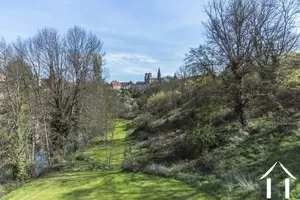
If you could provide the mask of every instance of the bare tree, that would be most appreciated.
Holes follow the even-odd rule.
[[[103,66],[105,64],[103,48],[103,44],[97,36],[87,32],[82,28],[76,26],[69,29],[67,33],[61,36],[55,29],[47,28],[42,29],[33,37],[26,40],[19,39],[10,45],[6,44],[3,39],[0,43],[0,122],[1,126],[0,133],[1,138],[0,153],[0,159],[5,158],[5,162],[0,164],[0,168],[10,165],[14,168],[16,178],[23,180],[28,174],[28,168],[35,165],[38,157],[43,156],[49,165],[55,164],[55,157],[75,152],[81,141],[86,139],[85,144],[91,138],[97,135],[103,135],[111,130],[112,122],[116,117],[115,112],[109,112],[114,106],[116,98],[109,89],[105,88],[104,79],[107,74]]]
[[[42,107],[43,113],[43,119],[45,134],[46,147],[49,155],[48,157],[52,157],[55,154],[61,154],[63,150],[63,139],[67,133],[66,134],[68,118],[64,116],[64,103],[63,101],[66,94],[64,90],[65,86],[64,78],[66,73],[65,58],[65,50],[61,40],[62,40],[60,36],[55,29],[44,28],[40,31],[37,34],[33,39],[29,40],[29,53],[28,59],[32,69],[34,71],[36,80],[38,84],[35,84],[35,93],[39,103]],[[48,98],[44,104],[41,96],[44,93]],[[47,122],[49,125],[49,133],[46,127]],[[45,106],[50,107],[48,110]],[[45,113],[47,109],[49,112]],[[47,90],[47,93],[43,92]]]
[[[227,1],[213,0],[206,9],[206,13],[208,17],[208,21],[204,23],[205,29],[205,34],[207,41],[207,45],[191,50],[187,57],[188,64],[192,65],[193,69],[206,71],[211,74],[216,67],[226,74],[227,88],[232,100],[231,105],[241,125],[243,130],[247,129],[247,119],[246,108],[247,102],[251,99],[247,92],[248,88],[245,84],[246,77],[253,72],[258,72],[262,75],[275,70],[279,60],[282,55],[294,49],[297,43],[299,36],[295,31],[295,19],[300,10],[297,2],[293,0],[283,1],[285,0],[268,0],[264,1],[258,0],[231,0]]]
[[[189,74],[194,75],[199,75],[208,74],[214,77],[221,71],[222,71],[222,63],[217,63],[220,62],[217,58],[213,53],[214,53],[210,47],[203,45],[201,45],[197,48],[191,48],[188,54],[186,54],[185,62],[185,66],[186,70],[188,70]],[[220,69],[216,68],[219,67]]]
[[[2,93],[4,98],[2,106],[4,117],[2,123],[5,127],[5,132],[10,135],[11,140],[12,156],[13,162],[15,179],[16,178],[19,180],[23,180],[28,176],[27,168],[29,165],[29,159],[31,150],[28,145],[31,137],[30,128],[29,106],[28,108],[29,100],[30,88],[28,84],[28,77],[31,72],[30,70],[22,58],[10,47],[11,56],[8,63],[5,66],[3,71],[5,78],[5,80],[2,86]]]
[[[102,48],[103,44],[97,37],[97,36],[91,33],[88,33],[83,29],[77,26],[76,26],[68,30],[64,42],[66,49],[67,63],[69,67],[68,74],[70,79],[73,83],[71,87],[71,91],[70,96],[66,103],[69,104],[69,108],[71,112],[69,114],[72,120],[72,133],[74,134],[75,140],[76,143],[80,131],[79,124],[83,102],[80,101],[86,93],[86,89],[89,84],[87,83],[91,81],[96,77],[101,79],[101,73],[102,59],[104,55]],[[77,144],[75,144],[75,148],[77,148]]]
[[[103,140],[105,144],[106,152],[106,165],[109,169],[111,166],[111,158],[114,156],[113,153],[115,134],[117,126],[117,119],[119,111],[119,102],[117,97],[117,93],[109,88],[105,87],[103,80],[99,80],[91,83],[87,90],[87,94],[83,98],[82,111],[80,120],[80,124],[85,133],[81,134],[84,138],[87,143],[90,139],[96,136],[100,136]]]

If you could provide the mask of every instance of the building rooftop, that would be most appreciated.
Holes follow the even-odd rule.
[[[136,85],[147,85],[147,83],[143,81],[140,81],[136,82]]]

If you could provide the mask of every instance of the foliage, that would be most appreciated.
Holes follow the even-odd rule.
[[[141,114],[137,117],[131,122],[131,126],[135,128],[142,127],[147,127],[148,124],[152,122],[155,118],[151,113],[147,112]]]
[[[104,58],[103,43],[97,36],[78,26],[74,26],[61,36],[54,28],[42,28],[36,35],[25,40],[20,39],[7,45],[4,40],[0,41],[0,66],[1,70],[0,101],[0,135],[2,139],[0,146],[0,157],[3,162],[0,166],[0,171],[5,170],[5,166],[10,166],[12,170],[11,180],[24,181],[32,176],[37,176],[40,170],[46,168],[50,169],[63,161],[61,157],[72,154],[86,145],[96,136],[103,135],[109,132],[112,122],[118,115],[118,98],[115,92],[105,87],[104,82],[105,75],[103,70]]]
[[[115,139],[116,140],[122,139],[114,148],[118,156],[113,157],[113,163],[120,165],[113,170],[92,171],[87,169],[85,171],[53,173],[27,183],[16,190],[5,196],[0,200],[12,199],[23,199],[25,200],[35,198],[42,200],[69,199],[108,199],[126,199],[124,198],[135,199],[188,199],[208,200],[214,198],[204,192],[198,192],[197,190],[179,182],[173,179],[169,179],[138,173],[128,173],[120,171],[120,166],[123,161],[119,159],[123,156],[123,152],[118,150],[121,149],[124,151],[124,137],[126,134],[125,126],[119,126],[120,131]],[[102,155],[105,154],[105,148],[99,146],[99,137],[92,146],[75,157],[83,157],[85,161],[89,155],[97,159],[96,160],[101,162]]]
[[[159,92],[154,94],[147,99],[147,103],[146,106],[150,113],[151,112],[153,114],[162,114],[166,113],[172,109],[178,106],[180,102],[180,99],[181,93],[177,90],[173,91],[169,91],[165,92],[163,91],[159,91]]]
[[[187,145],[192,155],[196,157],[202,154],[210,151],[223,145],[227,142],[229,138],[229,134],[227,130],[222,128],[217,128],[210,125],[199,125],[195,127],[194,131],[187,135]]]
[[[277,73],[283,56],[296,49],[299,37],[299,33],[296,30],[296,19],[299,12],[299,2],[294,0],[288,1],[275,0],[271,1],[254,1],[232,0],[227,1],[217,0],[213,0],[206,8],[207,20],[204,24],[205,31],[205,35],[207,43],[196,48],[192,48],[186,56],[185,65],[180,71],[185,71],[186,74],[199,75],[210,74],[213,78],[220,74],[222,76],[224,93],[222,95],[226,95],[228,100],[228,107],[234,111],[236,119],[240,125],[241,131],[248,132],[248,119],[247,106],[254,100],[258,99],[268,101],[273,103],[271,107],[281,110],[281,106],[276,99],[276,94],[279,82]],[[277,25],[282,23],[282,27]]]
[[[182,181],[188,184],[193,185],[197,187],[199,187],[205,179],[200,175],[199,174],[183,173],[179,173],[177,174],[176,174],[175,178],[178,180]]]
[[[126,158],[125,156],[124,162],[123,160],[122,167],[123,171],[128,172],[136,172],[140,170],[140,167],[138,162],[137,162],[135,157],[127,156]]]
[[[1,135],[0,158],[5,160],[0,167],[13,175],[14,179],[21,181],[25,180],[29,174],[29,167],[34,165],[39,151],[45,150],[47,165],[53,165],[45,168],[47,174],[58,166],[69,166],[68,170],[81,172],[62,173],[61,177],[54,175],[42,178],[32,183],[26,184],[18,190],[25,199],[29,197],[24,189],[31,191],[44,183],[52,190],[69,189],[68,193],[60,190],[50,199],[74,199],[81,195],[92,199],[104,194],[101,198],[114,199],[124,195],[131,199],[150,198],[207,199],[211,197],[215,199],[259,199],[261,183],[254,183],[251,177],[259,177],[262,169],[268,169],[270,165],[279,160],[295,173],[300,174],[295,158],[299,153],[299,78],[299,54],[290,52],[295,49],[300,34],[295,31],[295,20],[300,10],[296,0],[284,1],[280,0],[258,1],[231,0],[227,1],[214,0],[206,7],[207,20],[204,24],[206,43],[190,50],[186,55],[185,64],[178,71],[178,79],[170,79],[170,83],[153,84],[147,91],[131,94],[123,92],[123,110],[119,109],[119,102],[116,93],[104,87],[102,42],[94,35],[79,27],[73,27],[61,38],[55,29],[43,29],[34,37],[25,42],[19,40],[13,45],[0,44],[1,56],[0,64],[7,78],[4,89],[4,102],[10,103],[1,105]],[[142,172],[158,176],[173,177],[196,187],[205,193],[194,194],[190,188],[186,188],[187,192],[170,191],[170,187],[184,186],[165,178],[164,194],[160,194],[161,188],[154,187],[156,182],[163,179],[137,173],[125,173],[120,170],[131,172]],[[125,140],[124,129],[129,127],[122,122],[117,125],[114,120],[120,116],[131,118],[130,113],[140,114],[130,124],[136,130]],[[297,198],[300,186],[297,180],[291,183],[293,197]],[[280,172],[274,175],[274,187],[281,187],[282,183],[278,181],[284,174]],[[77,151],[79,153],[66,165],[64,157]],[[38,193],[36,198],[48,198],[49,188]],[[19,194],[10,193],[7,198],[20,198]],[[40,83],[40,78],[48,76],[48,82]],[[136,139],[137,144],[133,148],[130,139]],[[79,149],[86,145],[92,145],[84,151]],[[246,173],[250,178],[237,175]],[[281,198],[282,194],[276,193],[276,197]],[[3,173],[2,178],[10,177]],[[141,184],[136,187],[130,184]]]
[[[156,164],[152,163],[152,164],[146,166],[143,170],[144,173],[155,175],[159,176],[168,177],[172,175],[169,168],[161,164]]]

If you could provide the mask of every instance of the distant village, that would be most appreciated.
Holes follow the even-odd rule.
[[[175,73],[174,77],[168,76],[162,77],[161,72],[159,67],[158,69],[156,78],[153,77],[151,72],[149,72],[145,73],[143,81],[138,81],[134,83],[133,81],[126,82],[122,82],[115,80],[114,80],[110,83],[105,84],[106,86],[118,91],[119,92],[129,91],[130,92],[142,92],[146,91],[146,89],[154,85],[158,85],[159,84],[169,82],[171,78],[176,79],[177,79],[177,77]],[[51,80],[53,76],[50,72],[49,78],[39,78],[39,86],[43,86],[43,83],[49,86],[51,84]],[[0,72],[0,84],[5,82],[6,78],[4,74]],[[0,95],[0,99],[1,97],[3,98],[1,92]]]
[[[156,78],[154,78],[152,77],[152,73],[150,72],[145,73],[144,77],[144,81],[138,81],[135,83],[131,81],[127,82],[120,82],[116,80],[114,80],[109,84],[112,89],[120,91],[124,91],[139,92],[145,91],[146,89],[152,85],[160,84],[160,83],[169,81],[169,78],[167,77],[162,78],[160,68],[158,68],[158,70]]]

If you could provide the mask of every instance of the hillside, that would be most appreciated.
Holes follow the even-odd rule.
[[[297,97],[299,93],[299,69],[290,69],[288,73],[284,72],[284,77],[275,94],[276,102],[272,102],[267,102],[260,99],[253,99],[247,110],[249,114],[248,128],[247,132],[241,132],[230,109],[226,104],[226,95],[223,90],[223,83],[218,77],[214,80],[206,76],[200,76],[188,80],[183,84],[185,88],[182,91],[180,80],[163,86],[140,97],[137,101],[143,100],[142,106],[143,110],[131,124],[136,129],[130,138],[137,143],[132,149],[130,154],[125,159],[124,169],[128,171],[141,171],[145,173],[166,177],[171,177],[185,182],[197,188],[201,191],[209,192],[216,199],[265,199],[266,192],[266,181],[259,178],[275,163],[280,162],[296,177],[300,177],[300,172],[298,166],[298,159],[300,151],[300,118]],[[278,166],[272,171],[272,196],[282,200],[284,196],[284,179],[288,175]],[[291,179],[291,199],[299,199],[300,193],[300,181]],[[276,107],[275,103],[282,107]]]
[[[0,200],[44,200],[67,199],[106,199],[104,200],[128,199],[132,200],[137,199],[200,199],[214,199],[207,195],[202,193],[176,180],[169,178],[156,177],[151,175],[147,175],[140,173],[126,173],[121,170],[121,166],[125,149],[128,144],[125,139],[126,135],[131,131],[126,129],[127,122],[118,122],[114,140],[115,145],[112,150],[113,151],[112,164],[113,169],[86,170],[90,165],[97,166],[103,164],[103,160],[106,150],[103,144],[103,138],[96,138],[90,147],[76,155],[84,156],[84,160],[79,161],[73,158],[72,163],[73,168],[63,172],[55,172],[37,179],[33,179]]]

